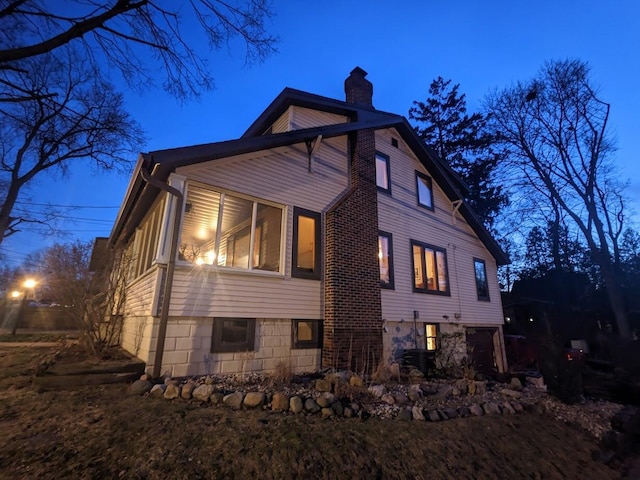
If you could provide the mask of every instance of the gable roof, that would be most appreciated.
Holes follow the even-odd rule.
[[[253,123],[239,139],[178,148],[155,151],[140,155],[129,187],[110,236],[110,244],[114,244],[121,238],[127,238],[142,219],[159,193],[159,189],[144,182],[140,176],[140,170],[144,169],[156,179],[166,182],[170,174],[178,168],[236,155],[302,143],[315,139],[320,135],[324,138],[340,137],[363,129],[383,129],[394,128],[451,201],[462,200],[467,187],[447,163],[441,160],[418,136],[404,116],[376,110],[371,107],[353,104],[289,88],[285,88]],[[280,133],[264,133],[290,106],[298,106],[346,116],[349,122],[295,130]],[[458,211],[484,244],[500,265],[509,263],[508,257],[467,204],[463,201]]]

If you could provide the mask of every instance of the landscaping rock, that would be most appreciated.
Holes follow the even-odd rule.
[[[153,388],[154,384],[148,380],[144,380],[140,379],[132,383],[129,388],[128,391],[130,395],[143,395],[148,392]]]
[[[192,397],[196,400],[202,402],[208,402],[209,398],[213,392],[214,388],[211,384],[204,384],[206,385],[201,385],[195,388],[192,393]]]
[[[453,387],[449,385],[444,385],[446,386],[441,387],[436,394],[434,394],[432,398],[437,401],[442,401],[449,397],[453,391]]]
[[[290,401],[289,397],[284,394],[280,392],[275,392],[271,401],[271,407],[272,411],[287,411],[290,405]]]
[[[496,403],[490,402],[486,402],[483,406],[484,412],[488,415],[500,415],[501,411],[499,407]]]
[[[485,412],[481,406],[475,403],[469,407],[469,409],[470,413],[475,416],[483,416]]]
[[[385,403],[389,405],[393,405],[396,403],[395,399],[393,395],[389,393],[386,393],[381,396],[381,400]]]
[[[222,403],[226,406],[236,410],[240,409],[243,403],[244,397],[244,393],[236,391],[238,392],[231,393],[223,397],[223,401]]]
[[[264,392],[250,392],[245,395],[242,403],[245,407],[250,408],[256,408],[261,406],[265,404],[266,397]]]
[[[413,417],[412,415],[412,411],[409,409],[402,409],[398,414],[396,418],[401,421],[411,421]]]
[[[510,403],[516,412],[517,413],[521,413],[525,410],[524,409],[521,403],[514,401],[512,402],[510,402]]]
[[[323,392],[321,395],[316,398],[316,401],[318,405],[322,408],[327,408],[331,406],[335,400],[335,399],[334,395],[328,392]]]
[[[342,416],[344,412],[344,409],[342,403],[339,401],[337,401],[333,403],[332,402],[331,406],[336,416]]]
[[[155,384],[151,389],[149,393],[149,396],[155,398],[161,398],[163,397],[166,386],[165,384]]]
[[[344,407],[343,414],[345,418],[352,418],[354,415],[354,413],[351,407],[346,406],[348,407]]]
[[[448,419],[453,419],[458,418],[459,415],[457,410],[454,408],[448,407],[443,410],[446,415]]]
[[[349,380],[349,384],[354,387],[363,387],[364,385],[364,381],[362,377],[358,376],[352,376]]]
[[[428,415],[429,420],[432,422],[439,422],[441,419],[437,411],[438,410],[429,410],[427,415]]]
[[[455,397],[459,397],[462,393],[461,390],[456,387],[453,387],[451,394],[451,395]]]
[[[406,404],[409,400],[405,394],[403,393],[394,393],[393,396],[394,401],[395,399],[396,405],[402,405]]]
[[[183,399],[188,400],[192,398],[192,394],[195,388],[196,388],[196,384],[193,382],[186,382],[182,387],[181,392],[181,396]]]
[[[209,398],[210,402],[214,405],[220,405],[223,403],[224,395],[220,392],[213,392]]]
[[[510,385],[515,388],[521,388],[522,386],[522,384],[519,378],[517,377],[512,377],[510,381]]]
[[[526,376],[526,383],[532,385],[541,391],[547,391],[547,387],[544,382],[544,378],[540,375],[530,375]]]
[[[209,376],[207,376],[204,380],[204,384],[207,385],[211,385],[215,382],[214,381],[213,377]]]
[[[330,408],[322,408],[321,411],[321,416],[324,418],[326,418],[334,416],[334,411]]]
[[[400,365],[397,363],[392,363],[389,368],[389,372],[392,378],[400,380]]]
[[[412,416],[414,420],[419,421],[425,421],[424,413],[423,412],[422,408],[418,406],[414,406],[411,410]]]
[[[321,408],[316,401],[312,398],[308,398],[304,403],[304,409],[309,412],[312,413],[316,413],[321,410]]]
[[[171,384],[167,384],[167,386],[165,390],[163,395],[165,399],[170,400],[177,398],[180,396],[181,390],[179,386],[177,385]]]
[[[419,381],[425,377],[424,373],[419,370],[415,368],[411,369],[408,375],[411,382],[412,381]]]
[[[469,408],[465,406],[464,406],[457,408],[457,411],[460,417],[464,417],[462,418],[469,416],[471,413]]]
[[[386,391],[386,387],[383,385],[372,385],[368,387],[368,391],[375,397],[377,398],[381,398],[382,396]]]
[[[331,392],[332,388],[332,384],[330,380],[324,379],[317,379],[316,382],[315,387],[318,392]]]
[[[415,402],[420,401],[423,397],[422,391],[418,390],[410,389],[407,395],[410,401]]]
[[[516,414],[516,411],[509,401],[504,401],[502,405],[503,407],[503,412],[505,413],[512,414]]]
[[[294,413],[299,413],[303,411],[303,404],[302,399],[298,396],[294,396],[290,398],[289,402],[289,406],[290,410]]]
[[[518,391],[512,389],[504,388],[506,389],[502,389],[500,393],[505,396],[506,396],[517,399],[522,397],[522,393]]]

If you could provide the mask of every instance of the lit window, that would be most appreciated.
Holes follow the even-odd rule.
[[[376,151],[376,184],[379,189],[390,193],[391,186],[390,185],[390,161],[389,156]]]
[[[380,275],[380,287],[392,289],[394,288],[393,266],[392,255],[392,238],[390,233],[380,232],[378,238],[378,252]]]
[[[426,350],[429,351],[435,351],[437,348],[437,333],[438,329],[436,324],[425,324],[425,328]]]
[[[433,211],[434,208],[433,203],[433,195],[432,182],[431,178],[419,172],[416,172],[417,196],[418,204]]]
[[[474,267],[477,295],[478,300],[488,301],[490,300],[489,293],[487,276],[486,271],[486,265],[484,260],[480,259],[474,258]]]
[[[320,248],[321,218],[319,213],[310,211],[296,207],[294,208],[293,231],[293,247],[292,270],[292,276],[303,278],[320,279]]]
[[[318,348],[322,348],[322,322],[319,320],[292,320],[292,349]]]
[[[414,291],[418,292],[433,293],[448,295],[450,294],[447,268],[446,251],[441,248],[412,241],[412,252],[414,279]]]
[[[212,337],[211,353],[254,351],[255,324],[255,319],[239,318],[214,318]]]
[[[179,259],[199,265],[214,265],[252,270],[280,271],[280,259],[282,208],[239,196],[217,192],[197,185],[189,185],[179,248]]]

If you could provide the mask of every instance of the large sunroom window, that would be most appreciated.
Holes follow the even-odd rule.
[[[282,207],[231,193],[220,192],[199,185],[188,184],[179,251],[179,259],[199,265],[213,265],[251,270],[280,271],[280,256],[282,221]]]

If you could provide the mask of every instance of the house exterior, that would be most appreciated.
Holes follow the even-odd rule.
[[[503,371],[506,367],[502,335],[503,318],[496,268],[509,260],[462,199],[463,186],[458,177],[423,144],[404,117],[376,110],[372,105],[373,88],[362,69],[356,67],[345,81],[345,102],[286,88],[239,139],[141,154],[109,240],[109,246],[130,258],[122,346],[146,362],[154,373],[176,376],[257,371],[270,372],[284,366],[294,372],[306,372],[329,366],[366,372],[401,359],[407,351],[439,349],[439,337],[458,331],[463,355],[466,341],[478,365]]]

